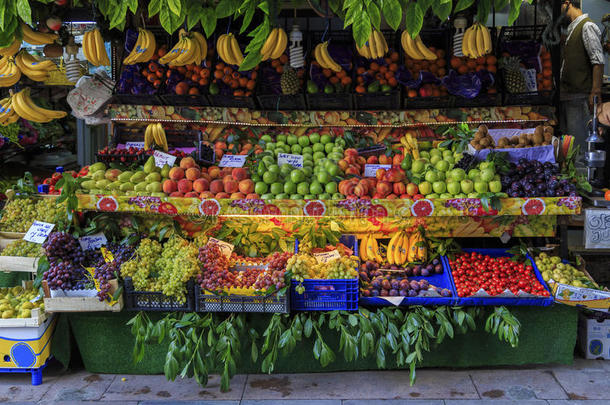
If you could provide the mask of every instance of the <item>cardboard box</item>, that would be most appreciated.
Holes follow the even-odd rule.
[[[610,360],[610,318],[605,319],[601,318],[599,319],[582,314],[579,314],[579,323],[578,336],[579,346],[586,359],[601,359]]]

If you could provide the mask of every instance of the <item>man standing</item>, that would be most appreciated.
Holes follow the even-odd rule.
[[[564,0],[561,6],[562,15],[570,21],[567,31],[567,35],[563,49],[563,60],[561,68],[560,91],[560,96],[562,107],[561,116],[562,132],[575,136],[575,143],[581,146],[581,153],[586,149],[585,140],[587,136],[586,124],[590,120],[593,103],[593,98],[597,95],[601,103],[601,91],[604,62],[601,40],[601,32],[597,25],[578,7],[580,0]]]

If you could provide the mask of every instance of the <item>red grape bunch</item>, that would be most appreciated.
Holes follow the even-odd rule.
[[[203,274],[198,275],[198,282],[202,288],[211,291],[221,290],[224,287],[229,287],[235,285],[235,275],[229,271],[229,261],[223,253],[218,245],[214,244],[208,244],[199,249],[199,260],[202,264]]]

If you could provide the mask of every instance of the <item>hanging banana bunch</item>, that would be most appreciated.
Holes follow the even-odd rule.
[[[465,31],[462,43],[462,53],[469,58],[477,58],[491,53],[492,49],[492,44],[491,35],[487,27],[479,23],[475,23]]]
[[[103,39],[99,30],[97,28],[93,30],[85,32],[82,42],[82,48],[86,59],[94,66],[107,66],[111,64],[107,53]]]
[[[278,59],[284,52],[286,48],[288,39],[285,31],[281,28],[274,28],[271,32],[267,38],[260,51],[261,56],[263,61],[270,59]]]
[[[23,36],[23,40],[28,43],[34,45],[42,45],[51,44],[56,41],[60,37],[56,34],[52,33],[42,33],[34,30],[25,23],[21,23],[21,29]]]
[[[418,60],[425,60],[432,61],[437,59],[437,55],[425,45],[421,39],[420,35],[417,35],[414,39],[406,30],[401,33],[401,44],[404,51],[411,59]]]
[[[164,152],[168,152],[168,145],[165,131],[160,123],[149,124],[146,128],[144,138],[144,148],[147,149],[151,148],[155,144],[162,148]]]
[[[243,55],[236,37],[232,33],[220,35],[218,39],[216,48],[219,56],[226,64],[240,66],[244,59]]]
[[[329,55],[328,49],[329,41],[324,42],[320,43],[314,48],[314,57],[318,64],[324,69],[329,69],[335,72],[340,72],[343,68]]]
[[[373,29],[369,38],[365,44],[362,47],[356,46],[358,53],[363,57],[369,59],[376,59],[381,58],[387,53],[389,49],[386,41],[383,35],[379,30]]]
[[[179,42],[165,55],[159,59],[159,62],[171,66],[181,66],[193,64],[200,65],[207,55],[207,42],[204,36],[198,32],[188,32],[183,29],[179,30]]]
[[[46,123],[56,119],[63,118],[68,114],[64,111],[52,110],[45,109],[37,106],[31,98],[30,95],[30,89],[27,88],[11,96],[12,105],[17,115],[24,119],[34,122],[41,123]]]
[[[138,32],[138,37],[136,42],[133,48],[129,54],[124,60],[123,63],[127,65],[132,65],[138,63],[145,63],[149,61],[152,57],[155,51],[156,47],[156,41],[153,33],[148,30],[139,27]]]
[[[18,82],[21,77],[21,72],[15,62],[14,58],[10,56],[3,56],[0,60],[0,87],[8,87],[12,86]]]
[[[33,81],[42,82],[48,80],[50,77],[50,72],[57,69],[57,67],[53,61],[49,60],[39,61],[36,59],[24,49],[25,50],[20,51],[15,58],[15,62],[20,71]]]

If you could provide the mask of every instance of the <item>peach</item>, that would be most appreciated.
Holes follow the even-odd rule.
[[[375,192],[371,198],[374,199],[383,199],[384,197],[383,195],[377,192]]]
[[[214,194],[217,194],[224,191],[224,185],[221,179],[215,179],[210,183],[209,188],[210,192]]]
[[[406,194],[406,187],[404,183],[400,182],[393,184],[393,190],[394,194],[399,195]]]
[[[358,156],[356,159],[356,163],[360,165],[363,165],[367,163],[365,158],[362,156]]]
[[[221,193],[217,193],[215,196],[216,199],[225,199],[230,198],[230,194],[229,194],[225,192],[219,192]]]
[[[399,165],[401,164],[403,160],[403,156],[401,154],[397,154],[393,156],[392,163],[394,165]]]
[[[189,157],[182,158],[179,165],[180,167],[181,168],[185,170],[193,167],[196,166],[196,162],[195,161],[192,157],[188,156]]]
[[[245,194],[241,192],[235,192],[230,195],[231,200],[232,199],[243,199],[245,198]]]
[[[212,181],[212,177],[207,173],[202,173],[200,178],[208,180],[208,182],[211,182]]]
[[[368,186],[365,184],[367,183],[357,183],[359,184],[355,186],[354,190],[354,194],[359,197],[362,197],[368,194]]]
[[[207,169],[206,167],[202,167],[201,170],[202,175],[203,173],[207,173]]]
[[[338,161],[338,165],[340,169],[344,171],[348,168],[349,164],[345,159],[342,159]]]
[[[377,164],[379,161],[377,156],[369,156],[366,161],[367,164]]]
[[[245,194],[249,194],[254,192],[255,185],[253,181],[250,179],[244,179],[240,181],[238,185],[239,191]]]
[[[389,194],[386,198],[387,199],[397,199],[398,197],[397,195],[392,193],[393,194]]]
[[[170,179],[163,181],[163,192],[167,194],[170,194],[177,191],[177,182],[173,180],[168,180]]]
[[[349,148],[344,151],[344,156],[346,157],[350,156],[357,157],[358,155],[358,151],[354,148]]]
[[[379,155],[379,163],[382,164],[390,164],[392,163],[392,159],[389,157],[385,155],[381,155],[380,157]]]
[[[201,178],[199,178],[193,182],[193,190],[200,193],[209,190],[210,183],[207,179]]]
[[[223,177],[226,176],[231,175],[232,171],[232,168],[230,167],[225,167],[221,169],[223,170],[222,171]]]
[[[411,197],[410,195],[406,194],[401,194],[399,198],[402,199],[410,199]]]
[[[183,169],[179,167],[172,167],[174,168],[170,169],[169,175],[170,179],[175,180],[177,181],[182,179],[185,177],[185,173]]]
[[[232,172],[231,173],[232,177],[238,182],[240,182],[248,178],[248,173],[246,169],[244,168],[233,168]]]
[[[375,175],[376,179],[379,180],[383,180],[385,176],[386,172],[387,171],[383,168],[380,168],[376,170]]]
[[[219,167],[215,166],[212,166],[208,168],[208,174],[212,180],[215,179],[220,178],[221,176],[221,170]]]
[[[199,196],[199,198],[203,199],[212,198],[214,197],[214,195],[213,193],[209,191],[204,191],[206,192],[202,192]]]
[[[344,160],[349,164],[355,164],[357,161],[356,156],[349,155],[349,156],[344,157]]]
[[[345,170],[345,174],[349,174],[358,175],[360,174],[360,172],[357,167],[351,166],[346,169],[348,170]]]
[[[248,199],[258,199],[260,198],[259,194],[254,193],[251,193],[247,194],[245,198]]]
[[[390,194],[392,190],[392,185],[390,182],[386,181],[379,181],[377,184],[376,189],[377,193],[384,196],[384,197]]]
[[[183,197],[184,195],[184,194],[178,191],[174,191],[176,192],[173,192],[168,196],[173,197]]]
[[[187,193],[193,190],[193,182],[187,179],[183,179],[179,181],[178,182],[178,191],[183,193]]]
[[[412,196],[416,195],[418,192],[418,187],[416,184],[412,183],[408,183],[406,187],[406,193]]]
[[[215,151],[215,156],[217,160],[221,159],[224,154],[224,151],[225,150],[216,148]]]
[[[223,181],[225,189],[225,192],[229,193],[229,194],[238,192],[239,190],[239,184],[235,181],[231,179],[231,180],[225,182]]]
[[[185,171],[185,175],[186,179],[193,181],[201,177],[201,172],[199,169],[192,167],[193,168],[189,168]]]
[[[199,193],[192,191],[191,192],[185,193],[184,197],[187,198],[197,198],[199,197]]]
[[[405,179],[405,174],[403,170],[399,168],[395,168],[393,167],[387,171],[384,178],[387,181],[395,183],[397,182],[401,182]]]
[[[224,175],[222,179],[223,184],[225,184],[230,181],[234,181],[233,177],[229,174],[228,175]]]

